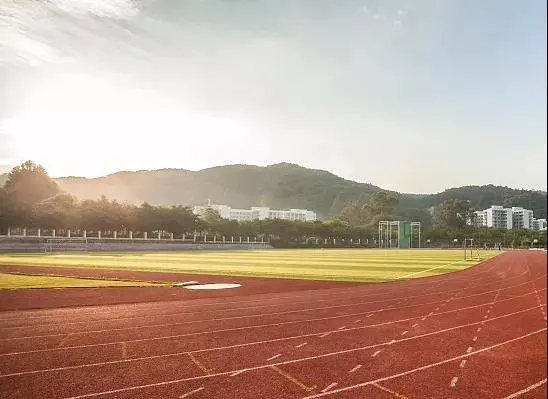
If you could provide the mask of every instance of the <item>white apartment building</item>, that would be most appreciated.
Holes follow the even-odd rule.
[[[512,207],[512,227],[518,229],[533,229],[533,211],[529,210],[519,207]]]
[[[226,205],[211,204],[211,203],[206,206],[197,205],[193,207],[193,213],[201,217],[208,208],[218,211],[221,217],[228,220],[245,221],[272,219],[279,219],[297,221],[315,221],[317,217],[315,212],[305,209],[297,209],[281,210],[271,209],[268,207],[252,207],[249,209],[242,209],[232,208]]]
[[[510,229],[514,228],[519,229],[530,229],[539,230],[546,229],[546,219],[535,219],[533,216],[533,211],[519,207],[505,208],[498,205],[494,205],[489,208],[481,211],[475,211],[473,219],[468,221],[468,224],[478,227],[482,226],[487,227]]]
[[[547,230],[547,220],[545,219],[533,219],[533,230]]]
[[[469,220],[468,219],[468,224],[473,226],[478,227],[486,226],[487,220],[487,216],[485,211],[475,211],[474,214],[473,219]]]
[[[508,208],[503,208],[502,206],[494,205],[484,211],[485,213],[485,220],[484,225],[488,227],[511,229],[513,228],[513,219],[512,210]]]

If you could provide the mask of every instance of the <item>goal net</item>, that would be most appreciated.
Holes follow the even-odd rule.
[[[44,249],[45,253],[59,252],[70,251],[81,251],[83,252],[88,251],[88,242],[86,238],[53,238],[51,239],[47,239]]]

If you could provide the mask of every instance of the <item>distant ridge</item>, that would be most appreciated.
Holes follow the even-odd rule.
[[[338,215],[346,202],[364,202],[376,191],[387,191],[398,197],[401,209],[423,210],[438,205],[445,200],[455,198],[471,201],[473,207],[483,209],[495,204],[507,206],[520,206],[532,209],[538,219],[547,215],[547,197],[545,191],[514,189],[496,185],[468,186],[448,189],[436,194],[404,194],[391,191],[369,184],[356,182],[339,177],[328,171],[315,169],[310,169],[291,163],[279,163],[263,167],[259,166],[238,164],[213,167],[197,171],[170,168],[154,170],[122,171],[96,178],[68,177],[55,178],[61,189],[72,194],[81,199],[95,199],[103,195],[119,201],[138,204],[144,202],[161,205],[184,204],[182,205],[206,204],[209,198],[216,203],[226,204],[235,207],[248,207],[256,205],[264,205],[276,208],[307,208],[315,211],[323,218]],[[0,175],[0,184],[4,184],[7,174]]]

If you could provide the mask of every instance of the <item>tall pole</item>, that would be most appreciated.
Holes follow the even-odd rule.
[[[378,229],[378,245],[380,249],[381,247],[381,230],[382,232],[381,226],[382,226],[381,222],[379,222]]]
[[[380,249],[381,246],[381,226],[382,226],[380,222],[379,221],[378,234],[378,245]]]
[[[410,228],[410,235],[409,244],[409,248],[412,248],[412,242],[413,230],[413,226],[411,223]]]

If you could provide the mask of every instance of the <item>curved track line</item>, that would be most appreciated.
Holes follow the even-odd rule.
[[[507,396],[502,399],[512,399],[520,396],[543,385],[547,383],[547,379],[546,378],[532,385],[512,394]]]
[[[130,340],[114,341],[106,343],[83,345],[29,351],[13,352],[0,354],[0,357],[17,355],[21,354],[51,352],[55,351],[88,348],[115,345],[121,343],[129,343],[178,338],[196,335],[220,333],[231,331],[238,331],[243,329],[278,326],[288,324],[292,324],[336,319],[337,318],[350,317],[367,313],[377,313],[368,311],[354,314],[342,315],[299,321],[280,323],[267,324],[258,326],[245,327],[208,331],[189,333],[177,335]],[[264,342],[274,342],[284,340],[300,338],[311,336],[321,335],[325,333],[341,332],[355,330],[400,323],[402,322],[411,321],[424,317],[427,314],[425,314],[403,319],[391,320],[381,323],[373,324],[352,328],[348,328],[341,330],[333,330],[274,339],[233,345],[232,347],[251,345]],[[465,310],[473,309],[491,305],[495,303],[510,301],[533,294],[533,292],[523,294],[501,300],[495,302],[491,301],[469,306],[441,312],[434,313],[429,317],[459,312]],[[213,349],[201,349],[192,352],[201,352]],[[175,354],[165,354],[159,357],[166,356],[170,356]],[[381,311],[394,310],[388,308]],[[421,305],[411,305],[414,306],[423,306]]]
[[[422,283],[436,287],[437,283],[430,280],[437,278],[442,278],[445,282],[459,278],[468,278],[472,276],[462,276],[461,273],[468,272],[474,272],[473,275],[487,274],[492,269],[497,266],[496,263],[488,270],[476,270],[477,267],[485,265],[503,254],[501,254],[462,270],[434,276],[426,276],[418,279],[402,280],[392,280],[374,284],[365,282],[363,286],[357,283],[355,287],[316,289],[305,290],[310,293],[307,295],[291,295],[279,296],[275,293],[261,294],[253,294],[256,295],[276,295],[276,299],[311,298],[312,295],[324,296],[326,295],[330,296],[334,293],[354,292],[375,289],[383,290],[391,283],[398,283],[408,285],[418,286]],[[228,302],[212,298],[213,303],[185,305],[184,308],[193,307],[213,306],[255,302],[263,302],[270,301],[271,298],[245,300]],[[47,315],[31,316],[29,315],[22,318],[0,318],[0,322],[5,321],[11,321],[26,320],[34,318],[45,318],[47,317],[58,318],[60,315]],[[109,305],[101,305],[85,306],[90,309],[97,308],[102,308],[106,306],[121,307],[147,305],[148,303],[139,302],[141,303],[133,303]],[[164,308],[166,304],[172,304],[186,301],[189,299],[182,299],[175,301],[164,301],[162,306],[148,307],[145,311],[151,311]],[[68,313],[74,311],[71,309],[57,309],[56,312]],[[45,310],[28,310],[27,312],[39,312]],[[112,312],[100,312],[98,313],[107,315]],[[331,292],[323,292],[328,290]]]
[[[295,310],[288,311],[237,316],[223,318],[207,319],[173,323],[157,324],[116,328],[99,330],[92,330],[76,332],[72,332],[73,335],[80,335],[118,331],[133,330],[150,328],[176,326],[181,325],[186,325],[196,323],[208,323],[216,321],[222,321],[247,318],[260,317],[267,317],[288,314],[307,312],[319,310],[323,310],[346,307],[354,307],[357,305],[364,305],[387,301],[373,301],[369,302],[354,303],[330,306]],[[0,338],[0,342],[25,339],[63,336],[67,333],[60,333],[56,334],[46,334],[6,338]],[[476,296],[484,295],[490,293],[498,291],[498,289],[487,291],[466,296],[456,297],[455,300]],[[529,284],[531,280],[513,286],[502,288],[502,291],[520,286],[525,284]],[[444,300],[436,301],[419,304],[420,305],[434,304],[443,302]],[[390,310],[401,309],[419,305],[409,305],[400,307],[393,308]],[[385,309],[371,310],[368,312],[377,312]],[[409,299],[410,297],[399,299],[399,302]],[[546,272],[543,276],[539,277],[535,280],[545,278]],[[423,295],[425,296],[438,295],[437,293]],[[452,291],[462,291],[462,289]],[[26,328],[31,328],[34,326],[30,326]]]
[[[18,375],[34,374],[55,371],[76,369],[90,367],[113,364],[128,363],[145,360],[167,358],[181,356],[189,354],[209,352],[269,343],[316,336],[320,336],[328,334],[334,334],[366,329],[378,327],[417,319],[422,316],[416,317],[358,327],[342,329],[338,329],[294,336],[238,344],[180,352],[165,354],[110,361],[85,364],[45,369],[19,372],[0,375],[0,378],[8,377]],[[526,312],[539,308],[537,306],[532,307],[489,319],[481,319],[480,321],[463,325],[468,326],[499,319]],[[432,333],[429,333],[398,340],[391,340],[390,344],[422,337]],[[433,315],[452,313],[468,308],[463,308],[451,311],[441,312]],[[457,328],[462,328],[462,326],[456,326],[438,332],[444,332],[453,330]],[[386,343],[372,344],[370,347],[382,346],[386,345]]]
[[[207,375],[174,380],[123,388],[112,390],[87,394],[69,397],[65,399],[78,399],[90,397],[94,397],[121,392],[133,391],[145,388],[169,385],[181,382],[199,380],[221,376],[229,375],[238,371],[244,372],[258,370],[267,368],[273,365],[279,366],[280,365],[295,363],[338,354],[351,352],[347,350],[324,355],[315,356],[299,359],[267,365],[263,365],[239,370],[235,370]],[[469,357],[479,353],[517,341],[537,334],[546,331],[546,327],[515,338],[474,351],[438,362],[423,366],[410,370],[378,379],[355,385],[338,389],[324,393],[308,396],[302,399],[311,399],[349,390],[368,385],[375,382],[379,382],[395,378],[440,365]],[[355,348],[353,351],[359,350]]]
[[[286,303],[281,303],[263,305],[259,305],[237,308],[211,310],[207,312],[229,312],[239,310],[262,308],[279,306]],[[317,292],[321,290],[314,290],[315,296],[328,296],[328,299],[314,299],[315,302],[330,302],[335,295],[341,293],[338,288],[336,293],[331,291],[329,288],[329,292]],[[142,315],[140,316],[132,316],[113,318],[91,318],[96,321],[129,320],[151,317],[149,315]],[[367,295],[359,294],[355,296],[346,296],[344,300],[353,299],[362,299],[373,298],[379,296],[386,296],[385,292],[373,293]],[[194,312],[179,312],[155,314],[155,317],[182,315],[203,314],[203,310]],[[59,323],[33,324],[32,327],[55,325],[68,325],[80,323],[88,323],[91,319],[86,320],[66,323]],[[438,294],[450,293],[455,291],[441,291],[418,295],[412,295],[402,298],[397,298],[400,300],[420,297]],[[298,295],[281,298],[290,300],[298,297],[307,298],[305,301],[292,301],[288,304],[303,303],[309,303],[312,297],[304,295],[299,297]],[[256,302],[271,302],[271,299],[258,299],[257,300],[230,302],[223,303],[223,305]],[[44,315],[40,316],[30,316],[30,318],[44,318],[48,317],[56,320],[59,319],[59,315]],[[18,318],[0,319],[0,322],[5,321],[28,321],[28,317],[24,318]],[[182,308],[212,306],[218,303],[207,305],[193,304],[181,306]],[[397,299],[386,299],[382,298],[376,301],[372,301],[369,303],[394,301]],[[15,326],[11,327],[0,327],[0,329],[15,328],[24,328],[27,326]],[[356,292],[358,288],[364,288],[359,286],[352,287],[351,292]],[[105,312],[101,314],[107,316],[113,312]],[[154,309],[147,308],[142,310],[149,312]],[[114,307],[121,306],[129,306],[127,305],[111,305]],[[517,279],[522,276],[516,276],[511,279]],[[437,287],[439,284],[432,284],[432,287]],[[276,301],[281,297],[275,297]],[[492,282],[490,282],[483,285],[488,285]]]
[[[540,333],[546,331],[546,327],[527,334],[496,344],[474,351],[448,359],[419,367],[396,374],[365,382],[327,392],[309,396],[302,398],[303,399],[312,399],[322,397],[336,393],[344,392],[350,390],[380,382],[411,374],[419,371],[424,370],[444,364],[467,358],[476,354],[484,352],[504,345],[521,340]]]

